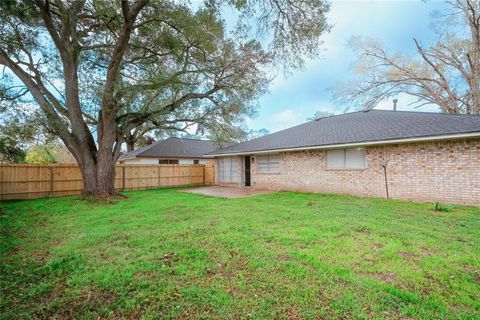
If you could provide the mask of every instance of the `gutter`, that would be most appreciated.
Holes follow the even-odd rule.
[[[136,159],[138,157],[129,157],[127,158],[120,158],[116,161],[123,161],[132,159]]]
[[[205,160],[214,159],[214,156],[207,156],[201,155],[203,156],[194,157],[188,156],[190,157],[179,157],[173,156],[169,157],[157,156],[137,156],[125,158],[120,158],[116,161],[122,161],[136,159],[168,159],[166,160],[175,159],[182,159],[197,160],[195,159],[201,160]]]
[[[444,135],[430,136],[410,138],[397,139],[385,140],[369,141],[365,142],[349,143],[327,145],[304,147],[298,147],[278,149],[265,150],[255,151],[247,151],[231,153],[215,154],[208,154],[206,155],[214,157],[229,156],[242,155],[263,154],[283,152],[294,151],[317,150],[325,149],[344,148],[349,147],[370,146],[390,144],[408,143],[415,142],[419,142],[438,141],[455,139],[480,137],[480,132],[475,132],[471,133],[467,133]]]

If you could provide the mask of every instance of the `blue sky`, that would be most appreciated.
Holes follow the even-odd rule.
[[[267,128],[271,133],[304,122],[318,110],[339,113],[343,113],[343,107],[334,104],[331,100],[332,93],[327,89],[334,87],[336,83],[348,80],[351,76],[351,67],[355,60],[355,56],[347,44],[351,36],[364,36],[380,39],[390,50],[415,54],[413,39],[415,37],[425,44],[432,42],[435,38],[431,27],[433,11],[445,9],[446,5],[443,1],[424,1],[418,0],[392,1],[388,0],[364,1],[332,1],[331,10],[328,15],[329,20],[333,27],[330,33],[323,36],[324,43],[323,50],[317,59],[307,62],[303,71],[297,71],[286,78],[281,74],[272,82],[269,92],[262,97],[259,102],[260,107],[257,118],[248,120],[247,125],[251,128],[256,129]],[[399,97],[399,110],[413,110],[406,106],[409,97]],[[376,108],[390,109],[393,101],[384,101]],[[417,109],[419,111],[437,111],[434,106]]]

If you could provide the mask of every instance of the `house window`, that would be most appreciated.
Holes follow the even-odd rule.
[[[199,160],[194,160],[193,163],[195,164],[199,164]]]
[[[221,158],[218,160],[217,177],[217,181],[219,182],[232,183],[238,182],[238,162],[236,158],[231,157],[227,157],[225,158]]]
[[[261,155],[256,157],[256,165],[257,173],[278,173],[280,170],[279,164],[279,160],[280,158],[278,154],[270,154],[268,155]]]
[[[326,167],[336,169],[361,169],[366,167],[365,154],[365,148],[351,148],[349,149],[342,149],[326,150]]]
[[[159,162],[159,164],[179,164],[179,160],[177,159],[174,160],[170,159],[160,159]]]

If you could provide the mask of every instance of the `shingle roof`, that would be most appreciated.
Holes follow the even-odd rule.
[[[437,113],[398,111],[378,110],[369,110],[349,113],[318,119],[242,143],[214,151],[209,155],[216,155],[255,152],[312,147],[319,147],[331,145],[385,141],[398,139],[428,137],[465,133],[480,133],[480,116],[460,115]]]
[[[207,140],[189,139],[183,138],[171,137],[166,139],[139,149],[127,153],[121,156],[119,160],[138,157],[181,158],[199,158],[215,150],[216,149],[213,141]]]

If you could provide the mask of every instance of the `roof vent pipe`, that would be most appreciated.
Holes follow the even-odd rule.
[[[393,99],[393,111],[396,111],[397,109],[397,105],[398,99]]]

